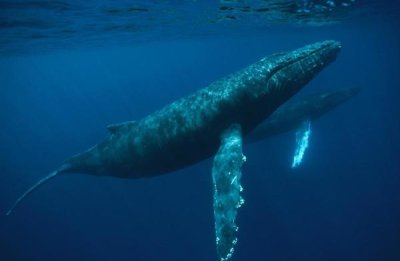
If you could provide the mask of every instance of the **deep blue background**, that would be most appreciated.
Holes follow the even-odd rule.
[[[306,87],[303,93],[345,87],[359,87],[363,90],[358,96],[314,123],[310,146],[302,166],[296,170],[289,169],[294,148],[294,133],[287,133],[259,143],[244,146],[248,160],[243,170],[244,197],[246,201],[238,216],[239,240],[233,260],[400,260],[400,117],[399,62],[400,58],[398,25],[391,20],[371,23],[351,23],[317,28],[267,29],[265,35],[190,39],[183,41],[145,44],[133,47],[112,46],[101,49],[76,49],[25,56],[19,55],[0,58],[0,210],[5,212],[25,189],[60,165],[64,159],[95,144],[107,135],[106,124],[138,119],[187,94],[270,53],[293,49],[315,41],[330,39],[341,40],[343,48],[339,58]],[[172,174],[149,179],[127,180],[80,175],[62,175],[33,194],[9,217],[0,216],[0,260],[216,260],[214,225],[212,207],[211,160]]]

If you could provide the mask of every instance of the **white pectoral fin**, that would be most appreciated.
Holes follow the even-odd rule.
[[[304,154],[309,144],[309,140],[311,133],[311,120],[307,120],[302,123],[300,127],[296,132],[296,147],[294,155],[292,164],[292,168],[294,168],[298,167],[301,163],[303,159]]]
[[[214,190],[214,211],[217,249],[218,254],[221,260],[228,260],[232,255],[237,239],[236,235],[238,228],[235,222],[238,208],[245,202],[240,194],[242,187],[240,183],[241,175],[241,167],[246,159],[242,152],[242,138],[241,127],[237,124],[232,124],[221,136],[221,144],[217,153],[214,159],[212,171]]]

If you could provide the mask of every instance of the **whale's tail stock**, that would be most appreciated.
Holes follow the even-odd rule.
[[[15,201],[11,208],[7,211],[6,215],[9,216],[18,205],[30,194],[39,187],[48,181],[52,179],[58,175],[69,170],[71,165],[67,163],[66,163],[62,165],[62,166],[45,177],[41,179],[27,190]]]

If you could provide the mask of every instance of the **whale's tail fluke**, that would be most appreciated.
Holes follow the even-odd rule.
[[[47,176],[41,179],[35,184],[32,186],[15,201],[11,208],[7,211],[6,216],[10,215],[15,208],[30,194],[40,186],[60,174],[66,171],[70,168],[70,165],[69,164],[65,164],[55,171],[51,173]]]

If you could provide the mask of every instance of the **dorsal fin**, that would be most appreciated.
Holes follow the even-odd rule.
[[[136,121],[127,121],[127,122],[112,124],[111,124],[106,127],[108,131],[112,134],[115,134],[122,130],[130,127],[136,123]]]

